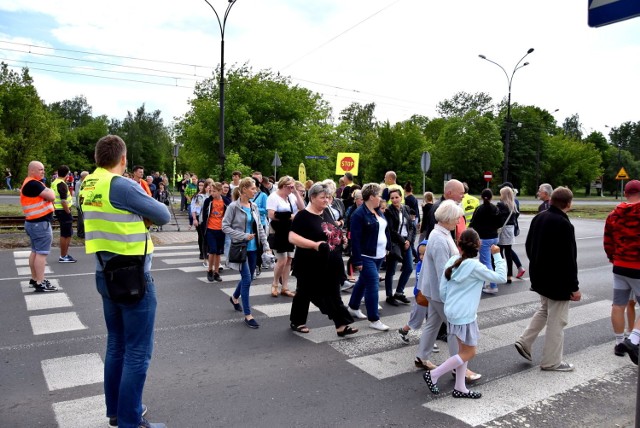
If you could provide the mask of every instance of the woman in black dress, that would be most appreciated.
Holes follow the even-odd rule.
[[[355,333],[359,330],[348,325],[355,321],[340,298],[340,278],[343,273],[343,263],[340,250],[345,241],[341,230],[327,211],[329,190],[325,184],[315,184],[308,191],[310,202],[305,209],[297,213],[293,220],[289,234],[289,241],[296,246],[293,274],[297,279],[297,291],[293,300],[290,316],[290,329],[302,333],[310,332],[306,324],[310,302],[315,305],[334,322],[337,335],[341,337]]]

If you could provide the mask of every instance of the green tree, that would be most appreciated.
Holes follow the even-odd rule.
[[[581,186],[594,180],[602,174],[601,166],[602,160],[600,153],[593,144],[584,142],[562,135],[557,135],[550,138],[548,142],[546,162],[545,165],[545,176],[549,178],[555,187],[560,185],[574,188]]]
[[[632,122],[625,122],[616,128],[612,128],[610,134],[610,138],[613,145],[629,152],[630,152],[635,160],[640,160],[640,122],[636,123]]]
[[[415,184],[423,181],[420,166],[421,153],[426,149],[426,140],[419,126],[410,121],[399,122],[392,126],[386,121],[378,126],[378,141],[371,151],[363,176],[365,182],[381,182],[386,172],[391,170],[396,172],[398,184],[402,184],[410,180]]]
[[[20,181],[26,174],[28,163],[33,160],[41,160],[50,172],[50,162],[57,162],[56,158],[48,159],[44,157],[45,148],[59,139],[55,124],[41,99],[39,97],[27,68],[23,68],[21,73],[11,71],[3,61],[0,65],[0,122],[2,149],[2,164],[11,169],[16,182]]]
[[[468,113],[475,111],[482,115],[492,114],[495,107],[492,103],[492,98],[487,94],[483,92],[479,92],[474,94],[470,94],[465,92],[458,92],[450,99],[439,102],[437,106],[437,112],[442,116],[446,118],[455,117],[463,117]]]
[[[169,171],[172,167],[172,143],[169,129],[164,126],[160,110],[156,110],[152,113],[146,112],[144,104],[132,114],[129,110],[123,122],[113,121],[110,127],[110,132],[120,135],[127,144],[127,152],[129,168],[139,164],[145,168],[145,173],[150,173],[154,171]]]
[[[500,140],[499,130],[494,121],[481,115],[474,110],[461,117],[453,117],[448,119],[441,132],[435,144],[432,155],[433,183],[439,187],[444,174],[451,173],[452,177],[468,183],[471,191],[477,194],[485,185],[483,179],[483,171],[497,171],[500,167],[503,156],[503,146]],[[432,190],[440,192],[441,188],[436,187]]]
[[[290,79],[267,70],[253,72],[248,66],[232,67],[227,74],[225,109],[225,151],[237,152],[243,164],[266,173],[272,169],[271,164],[276,150],[283,163],[277,174],[297,175],[298,165],[305,160],[305,155],[326,155],[334,158],[336,154],[327,152],[326,142],[334,143],[336,138],[332,127],[327,125],[330,121],[331,108],[318,94],[290,83]],[[184,145],[183,151],[188,168],[201,174],[213,170],[219,162],[218,156],[219,136],[218,130],[219,116],[218,98],[219,94],[219,78],[214,75],[211,79],[207,79],[196,86],[194,96],[190,101],[190,109],[182,120],[176,124],[176,141]],[[224,177],[230,177],[231,170],[225,165]]]
[[[56,159],[58,164],[67,164],[73,172],[85,170],[90,171],[94,168],[94,150],[96,142],[100,138],[108,133],[108,120],[106,116],[93,117],[91,107],[84,96],[78,96],[70,100],[53,103],[47,107],[55,118],[60,139],[45,148],[45,152],[48,159]]]

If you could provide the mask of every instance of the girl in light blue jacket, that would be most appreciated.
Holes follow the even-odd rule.
[[[452,356],[434,370],[427,370],[423,377],[433,395],[440,393],[437,384],[438,379],[447,372],[454,370],[458,373],[466,373],[468,361],[475,356],[479,332],[477,321],[477,312],[484,282],[504,283],[506,279],[506,264],[500,254],[500,247],[492,245],[491,252],[495,265],[495,271],[491,270],[476,259],[481,243],[478,233],[473,229],[469,228],[460,235],[459,246],[463,255],[453,257],[446,263],[444,272],[440,282],[440,296],[444,304],[444,311],[448,321],[448,328],[449,340],[454,336],[458,340],[459,348],[458,354]],[[476,399],[481,397],[481,393],[468,390],[465,384],[465,376],[456,376],[455,386],[452,394],[453,398],[469,398]]]

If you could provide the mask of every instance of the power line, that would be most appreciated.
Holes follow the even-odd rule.
[[[141,61],[161,63],[185,66],[202,68],[215,69],[215,67],[209,66],[200,65],[160,60],[149,59],[137,57],[124,56],[120,55],[112,54],[107,54],[92,52],[60,48],[43,46],[39,45],[22,43],[0,40],[0,43],[4,43],[23,46],[31,47],[35,47],[43,49],[47,49],[57,51],[79,53],[97,56],[111,57]]]
[[[154,74],[112,70],[97,69],[92,67],[82,66],[77,66],[71,67],[71,66],[55,64],[24,60],[8,60],[8,59],[4,62],[24,63],[27,67],[31,64],[53,67],[65,68],[82,69],[90,71],[109,73],[113,73],[133,75],[151,77],[155,77],[163,79],[186,80],[195,80],[190,76],[183,78],[172,76],[165,76]]]
[[[367,17],[361,21],[348,28],[342,32],[326,41],[310,51],[295,60],[282,68],[283,70],[288,68],[292,65],[296,63],[310,55],[345,34],[377,15],[387,9],[393,6],[402,0],[396,0],[396,1],[386,6]]]
[[[35,67],[29,67],[30,70],[36,70],[54,73],[76,75],[97,78],[110,80],[125,81],[137,83],[152,84],[152,85],[165,86],[184,88],[190,89],[194,88],[191,86],[186,86],[175,84],[171,84],[145,81],[133,79],[129,79],[114,77],[110,77],[80,73],[66,71],[54,70],[47,69]],[[9,67],[17,68],[17,66],[11,66]]]
[[[33,52],[30,51],[28,52],[21,50],[6,48],[0,48],[2,50],[6,51],[24,53],[30,55],[49,57],[81,62],[86,62],[112,66],[124,68],[136,69],[141,70],[151,71],[163,73],[172,73],[182,75],[199,77],[206,78],[205,76],[200,76],[193,74],[180,72],[160,70],[146,67],[142,67],[129,65],[125,65],[94,60],[77,58],[58,55]]]

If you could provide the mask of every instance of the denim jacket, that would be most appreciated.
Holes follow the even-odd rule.
[[[354,266],[362,266],[362,256],[375,257],[376,253],[379,228],[379,223],[375,215],[367,208],[366,204],[363,204],[356,209],[351,216],[350,224],[352,251],[352,262]],[[385,232],[387,239],[387,243],[386,250],[390,251],[391,241],[389,229],[387,226]],[[380,209],[375,209],[379,217],[384,217]]]

